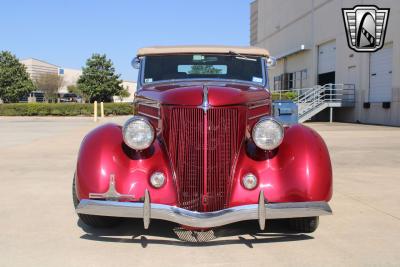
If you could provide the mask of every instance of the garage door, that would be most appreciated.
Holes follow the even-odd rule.
[[[319,46],[318,51],[318,84],[322,85],[328,83],[335,83],[335,79],[336,57],[336,45],[335,41],[331,41],[331,42],[326,43]]]
[[[386,45],[380,50],[370,54],[370,81],[369,102],[390,102],[392,99],[392,65],[393,45]]]
[[[318,74],[333,72],[335,71],[336,61],[336,45],[335,41],[333,41],[321,45],[319,46],[318,63]]]

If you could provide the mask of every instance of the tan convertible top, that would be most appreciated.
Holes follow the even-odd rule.
[[[260,56],[269,57],[269,53],[268,50],[262,48],[250,46],[197,46],[159,46],[140,48],[137,53],[137,56],[155,55],[170,54],[185,54],[198,53],[223,54],[227,54],[232,51],[239,54]]]

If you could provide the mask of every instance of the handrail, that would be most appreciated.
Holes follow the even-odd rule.
[[[274,91],[279,94],[279,99],[282,99],[282,96],[289,92],[295,94],[295,96],[292,100],[298,105],[298,110],[299,120],[303,117],[308,116],[314,109],[317,113],[322,110],[319,110],[325,103],[325,106],[333,105],[344,106],[349,106],[354,105],[355,99],[355,84],[336,84],[330,83],[322,86],[318,85],[310,88],[306,88]]]

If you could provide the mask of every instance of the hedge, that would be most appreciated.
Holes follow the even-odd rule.
[[[0,104],[0,116],[92,116],[94,112],[94,104],[68,103],[16,103],[14,104]],[[128,115],[133,114],[133,105],[128,103],[104,103],[104,112],[106,116],[111,115]],[[98,113],[100,116],[100,104],[98,104]]]
[[[274,92],[272,92],[271,97],[272,95],[272,100],[293,100],[297,98],[297,93],[292,91],[288,92],[285,92],[281,93],[278,91]]]

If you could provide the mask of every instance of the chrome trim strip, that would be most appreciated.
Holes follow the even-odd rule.
[[[160,108],[160,104],[157,102],[142,102],[142,99],[141,101],[137,101],[137,105],[140,105],[149,107],[158,109]]]
[[[136,106],[136,110],[138,110],[140,105],[149,107],[157,109],[157,116],[151,115],[147,113],[139,111],[136,111],[138,115],[139,114],[145,116],[149,117],[148,118],[157,120],[157,133],[161,132],[162,128],[161,111],[161,106],[160,102],[147,99],[139,98],[134,100],[134,102]]]
[[[146,62],[146,57],[141,57],[141,64],[140,69],[138,73],[138,80],[137,80],[139,85],[138,87],[139,91],[141,90],[143,85],[144,85],[144,73]]]
[[[197,212],[188,210],[173,206],[152,203],[150,207],[151,212],[148,213],[149,219],[157,219],[169,221],[188,226],[204,228],[215,227],[246,220],[263,220],[263,213],[258,204],[243,205],[212,212]],[[134,202],[103,201],[99,200],[82,199],[76,209],[76,213],[94,215],[120,217],[137,218],[143,218],[148,209],[143,202]],[[319,201],[317,202],[299,202],[277,203],[270,203],[264,204],[265,208],[265,219],[271,219],[306,217],[329,215],[333,212],[327,202]]]
[[[257,108],[264,106],[267,106],[269,104],[267,103],[261,103],[263,104],[258,104],[248,107],[248,109],[251,109],[249,110]]]
[[[143,112],[138,111],[140,112],[136,113],[140,115],[146,116],[153,119],[160,120],[160,118]]]
[[[270,114],[267,112],[265,113],[259,114],[248,118],[248,120],[250,120],[265,116],[268,116]]]

